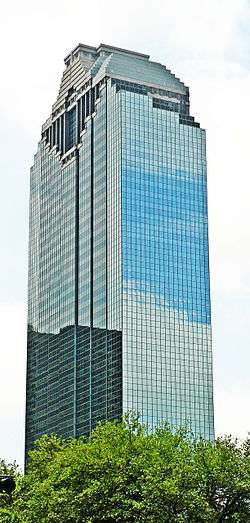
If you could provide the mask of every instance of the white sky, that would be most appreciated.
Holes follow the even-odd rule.
[[[164,63],[191,88],[191,113],[207,130],[210,248],[214,350],[215,400],[216,434],[229,433],[244,438],[250,428],[249,404],[250,400],[250,336],[249,332],[250,314],[250,226],[249,209],[250,67],[249,49],[250,39],[250,3],[246,0],[128,0],[96,0],[92,2],[81,0],[44,0],[40,3],[33,0],[9,0],[1,4],[0,31],[1,60],[0,105],[0,157],[1,179],[0,202],[1,222],[0,295],[0,355],[1,367],[0,390],[0,457],[23,463],[25,381],[28,217],[29,170],[40,134],[41,125],[48,115],[56,96],[64,66],[63,57],[80,42],[96,46],[101,42],[150,54],[152,59]]]

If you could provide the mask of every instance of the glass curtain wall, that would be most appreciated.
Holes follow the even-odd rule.
[[[121,206],[123,335],[123,411],[133,408],[141,413],[143,421],[150,426],[155,426],[162,420],[166,420],[173,426],[187,425],[196,434],[212,439],[214,434],[213,421],[211,328],[209,277],[205,131],[194,125],[180,123],[180,114],[167,108],[155,108],[153,97],[124,89],[118,90],[121,110],[122,157],[121,178]]]
[[[207,192],[205,133],[189,114],[189,92],[187,87],[161,64],[150,61],[148,56],[106,46],[96,49],[81,45],[67,57],[59,95],[50,117],[43,127],[42,138],[31,170],[30,203],[29,286],[27,384],[26,431],[26,452],[40,434],[54,432],[67,437],[88,434],[99,420],[117,418],[130,409],[136,410],[147,425],[152,428],[166,420],[173,426],[187,425],[198,437],[214,438],[208,239]]]

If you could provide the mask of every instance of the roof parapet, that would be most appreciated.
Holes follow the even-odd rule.
[[[74,59],[78,57],[92,60],[102,53],[110,54],[113,52],[121,54],[131,55],[131,56],[146,60],[149,60],[150,56],[149,55],[133,51],[101,43],[98,47],[95,47],[79,43],[65,58],[64,61],[67,68],[71,64]]]
[[[85,57],[95,59],[96,55],[97,48],[83,44],[80,43],[65,57],[64,62],[66,66],[69,66],[72,61],[79,56],[83,56]]]
[[[129,50],[122,48],[117,47],[101,43],[97,49],[97,53],[106,52],[111,53],[114,51],[115,53],[126,54],[131,55],[138,58],[149,60],[150,56],[146,54],[141,53],[134,51]]]

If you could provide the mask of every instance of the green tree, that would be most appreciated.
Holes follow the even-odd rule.
[[[241,444],[229,437],[217,439],[215,443],[195,440],[183,430],[173,432],[167,427],[163,427],[148,435],[135,417],[131,416],[119,423],[108,422],[100,425],[93,431],[89,439],[84,438],[64,440],[54,435],[41,437],[36,443],[35,449],[31,451],[27,473],[17,481],[17,487],[13,496],[9,520],[3,519],[6,515],[0,509],[0,522],[31,523],[99,523],[104,522],[191,523],[250,522],[250,444],[249,440]]]
[[[13,504],[13,500],[12,496],[4,492],[0,492],[0,523],[10,523],[13,519],[15,511]],[[13,478],[16,483],[21,475],[18,465],[15,462],[11,463],[6,463],[6,461],[2,459],[0,462],[0,476],[9,476]]]

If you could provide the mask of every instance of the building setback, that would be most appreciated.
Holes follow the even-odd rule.
[[[67,437],[89,433],[98,421],[120,417],[124,412],[133,409],[140,413],[142,421],[152,427],[167,419],[171,426],[188,426],[196,436],[213,439],[214,435],[210,297],[209,282],[207,194],[205,132],[189,113],[189,90],[178,78],[161,64],[149,60],[149,56],[101,44],[98,48],[79,44],[67,57],[58,96],[50,117],[42,127],[42,134],[31,170],[30,190],[29,296],[26,425],[26,452],[40,434],[54,432]]]

